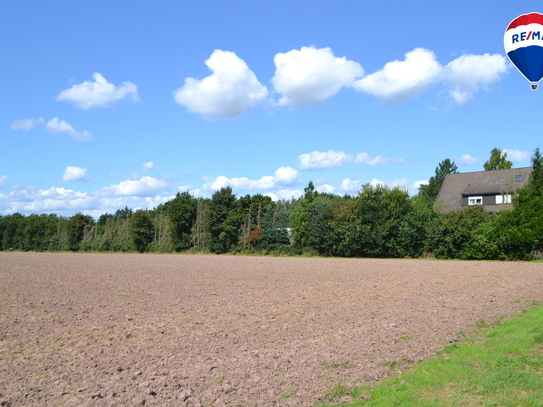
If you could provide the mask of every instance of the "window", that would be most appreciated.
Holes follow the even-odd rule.
[[[496,204],[508,204],[512,203],[512,198],[511,194],[499,194],[501,195],[496,195]]]
[[[522,181],[523,177],[523,174],[517,174],[519,175],[515,175],[514,180],[515,181]]]
[[[482,196],[474,196],[468,198],[468,205],[482,205]]]

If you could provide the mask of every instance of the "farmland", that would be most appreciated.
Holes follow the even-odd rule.
[[[333,388],[375,382],[435,353],[446,345],[456,342],[480,327],[495,324],[500,318],[517,313],[543,297],[543,270],[540,263],[434,261],[430,260],[339,259],[184,255],[46,253],[0,252],[0,401],[17,405],[158,405],[245,405],[310,406],[331,396]]]

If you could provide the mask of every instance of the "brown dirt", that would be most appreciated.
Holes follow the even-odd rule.
[[[467,262],[444,261],[289,258],[183,255],[7,253],[0,253],[0,406],[120,406],[124,405],[169,406],[310,406],[329,397],[334,386],[375,382],[399,369],[427,357],[462,336],[462,332],[472,332],[478,320],[495,321],[497,316],[515,314],[543,296],[543,264],[531,263]]]

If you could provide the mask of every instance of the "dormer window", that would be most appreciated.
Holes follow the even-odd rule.
[[[501,195],[496,195],[496,204],[511,204],[512,202],[512,195],[510,194],[499,194]]]
[[[468,205],[472,206],[473,205],[481,205],[483,204],[483,200],[482,196],[471,196],[473,197],[468,197]]]

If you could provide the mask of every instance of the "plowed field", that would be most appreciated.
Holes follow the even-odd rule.
[[[17,406],[310,406],[331,396],[335,387],[376,381],[430,355],[481,326],[525,309],[535,300],[543,300],[543,263],[527,263],[357,259],[317,259],[191,255],[0,253],[0,404]]]

